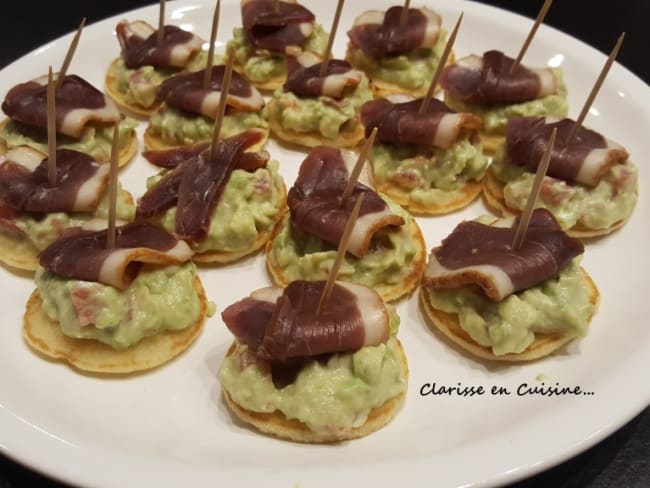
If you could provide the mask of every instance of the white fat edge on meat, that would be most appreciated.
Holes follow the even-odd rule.
[[[331,74],[325,77],[325,79],[323,83],[322,94],[334,98],[339,98],[343,96],[344,90],[348,87],[356,87],[361,81],[363,77],[363,73],[355,69],[351,69],[343,73],[335,74]]]
[[[283,293],[283,288],[279,287],[272,286],[258,289],[250,293],[250,298],[256,300],[270,303],[275,304],[277,300]]]
[[[360,183],[374,190],[376,190],[374,175],[372,166],[367,158],[357,180]],[[359,154],[351,150],[345,149],[340,149],[341,156],[349,175],[351,174],[357,162]]]
[[[349,239],[347,251],[357,257],[363,257],[368,250],[371,239],[375,232],[388,225],[395,225],[397,219],[403,220],[395,214],[388,208],[377,212],[368,213],[357,218]]]
[[[447,113],[442,116],[432,141],[434,146],[444,149],[448,149],[453,143],[457,141],[465,118],[464,114],[458,113]]]
[[[584,160],[576,177],[576,182],[591,186],[597,186],[606,171],[615,164],[624,164],[628,157],[627,153],[623,147],[616,143],[606,138],[605,140],[607,145],[605,148],[592,149]]]
[[[538,93],[537,94],[537,98],[542,98],[550,95],[557,94],[559,86],[557,78],[555,74],[551,68],[536,68],[530,70],[537,75],[540,84]]]
[[[372,289],[362,285],[339,281],[335,284],[344,288],[356,296],[358,309],[360,313],[364,330],[364,346],[372,346],[380,344],[386,341],[390,335],[389,316],[384,303],[378,294]]]
[[[108,226],[108,222],[106,218],[100,218],[96,217],[84,222],[81,226],[81,229],[94,232],[106,229]],[[116,226],[122,226],[127,224],[128,222],[120,219],[116,219]]]
[[[470,55],[460,59],[456,61],[455,65],[461,68],[473,71],[481,71],[483,66],[483,58],[480,56],[474,55]]]
[[[10,161],[23,167],[32,172],[36,169],[47,155],[47,154],[27,146],[18,146],[8,150],[4,155],[0,155],[0,165],[6,161]]]
[[[194,253],[185,241],[179,240],[173,248],[163,251],[147,248],[134,248],[122,249],[118,248],[112,251],[106,258],[102,264],[99,274],[98,281],[120,289],[126,288],[128,284],[125,280],[125,271],[129,263],[133,261],[149,264],[171,265],[180,264],[190,259]]]
[[[78,190],[73,208],[73,212],[91,212],[95,210],[104,191],[109,178],[110,168],[110,164],[103,164],[96,162],[91,163],[96,169],[95,173],[88,179],[84,181]]]
[[[425,32],[419,47],[428,48],[434,47],[438,40],[441,24],[441,17],[433,11],[425,7],[417,9],[426,17],[426,23]],[[355,18],[353,25],[355,27],[364,25],[383,24],[386,11],[370,10],[364,12]]]
[[[298,24],[298,26],[302,35],[306,38],[310,37],[314,31],[314,23],[312,22],[302,22]]]
[[[228,93],[226,104],[232,107],[239,111],[250,112],[259,112],[264,107],[265,103],[261,93],[255,87],[251,86],[251,94],[245,98]],[[215,118],[218,112],[221,95],[221,90],[217,91],[211,91],[205,95],[201,105],[200,114],[207,117]]]
[[[157,30],[148,23],[144,21],[139,20],[131,22],[124,20],[119,23],[125,27],[125,35],[126,39],[130,39],[131,37],[136,36],[143,39],[146,39]],[[118,35],[118,39],[123,48],[122,39]]]
[[[203,40],[199,37],[193,34],[191,35],[193,36],[184,43],[174,45],[170,53],[170,60],[169,64],[174,67],[185,68],[190,62],[193,59],[194,55],[202,50]]]

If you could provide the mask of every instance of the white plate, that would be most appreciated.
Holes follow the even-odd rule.
[[[376,487],[433,483],[437,486],[497,484],[515,480],[556,464],[596,443],[642,410],[650,400],[650,330],[647,326],[650,310],[645,288],[649,265],[648,241],[649,202],[646,195],[649,173],[642,167],[640,200],[632,219],[620,232],[588,245],[584,264],[600,287],[603,302],[587,336],[549,358],[523,366],[488,365],[469,359],[427,328],[415,296],[398,304],[402,322],[400,334],[409,358],[411,372],[408,397],[402,411],[388,427],[364,439],[333,446],[302,446],[265,437],[234,422],[223,404],[216,373],[231,339],[217,312],[196,344],[176,361],[150,373],[124,378],[86,376],[62,364],[49,362],[31,352],[22,340],[20,327],[24,304],[33,287],[32,280],[0,269],[2,322],[0,330],[0,452],[41,471],[74,484],[115,487],[200,485],[227,486],[257,482],[269,486],[330,486],[363,482],[370,478]],[[646,129],[650,126],[650,88],[617,64],[612,71],[586,123],[627,146],[634,159],[642,164],[650,150]],[[531,26],[528,19],[470,2],[431,1],[449,29],[462,9],[466,16],[454,51],[461,55],[496,47],[513,54]],[[605,58],[590,47],[543,25],[525,60],[531,65],[562,65],[570,92],[571,114],[575,117]],[[105,70],[119,50],[112,31],[119,18],[144,19],[156,23],[157,10],[151,6],[87,27],[71,69],[101,87]],[[269,282],[261,255],[241,263],[201,272],[207,290],[220,309]],[[13,85],[42,74],[50,63],[58,67],[70,41],[70,34],[31,53],[3,70],[0,77],[0,95]],[[168,4],[168,19],[207,38],[212,7],[185,0]],[[504,386],[514,393],[510,396],[452,397],[421,397],[420,386],[434,382],[444,385]],[[461,212],[442,218],[419,219],[429,247],[437,244],[459,220],[487,212],[480,202]],[[594,395],[553,397],[517,396],[514,391],[521,383],[535,384],[542,373],[548,385],[578,386]],[[121,174],[124,185],[136,195],[143,193],[144,177],[154,170],[139,157]],[[340,57],[344,53],[345,33],[355,15],[382,2],[366,0],[347,3],[334,53]],[[290,185],[304,153],[287,151],[270,142],[269,149]],[[240,18],[238,1],[224,1],[218,40],[224,42]],[[321,23],[329,27],[333,13],[330,2],[306,1]]]

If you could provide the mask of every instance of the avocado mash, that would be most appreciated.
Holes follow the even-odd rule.
[[[387,183],[393,185],[410,194],[410,199],[427,206],[442,205],[459,197],[465,183],[470,180],[478,181],[482,178],[487,166],[487,158],[483,155],[481,146],[472,144],[464,138],[445,150],[429,147],[400,144],[392,145],[381,144],[373,146],[372,159],[376,179],[379,186]]]
[[[580,257],[573,259],[560,273],[557,278],[548,280],[537,286],[511,295],[500,302],[493,302],[484,295],[479,288],[468,286],[451,289],[425,289],[432,306],[444,312],[457,315],[461,328],[470,335],[472,339],[482,346],[491,347],[494,354],[499,355],[522,352],[535,340],[536,334],[553,333],[560,332],[572,337],[585,335],[594,306],[590,303],[589,290],[585,283],[579,265]]]
[[[446,31],[442,30],[434,48],[419,48],[406,54],[387,56],[376,60],[366,54],[360,49],[348,49],[346,58],[352,65],[366,73],[370,79],[385,82],[407,90],[425,93],[437,68],[446,43]]]
[[[107,189],[94,213],[73,213],[55,212],[47,214],[43,217],[26,214],[18,216],[13,224],[25,233],[30,244],[40,251],[46,247],[60,236],[65,229],[82,226],[91,219],[97,218],[106,221],[108,214],[108,191]],[[116,219],[131,222],[135,216],[135,208],[130,195],[118,185],[118,193],[116,213]]]
[[[87,124],[80,138],[76,139],[65,135],[57,134],[57,148],[66,148],[85,153],[99,161],[110,161],[113,131],[113,125],[100,124],[91,122]],[[22,145],[26,145],[47,154],[47,135],[45,131],[27,126],[11,120],[0,130],[0,138],[4,139],[8,149]],[[119,150],[123,149],[132,143],[138,122],[128,117],[119,122]]]
[[[233,171],[213,212],[206,241],[192,246],[196,252],[214,251],[233,252],[245,251],[253,246],[260,233],[271,231],[284,202],[284,183],[278,172],[278,161],[269,161],[267,167],[251,172],[237,169]],[[171,233],[175,230],[176,207],[172,207],[159,218],[162,226]],[[150,187],[162,177],[162,173],[148,179],[146,186]]]
[[[252,82],[262,84],[274,79],[286,77],[286,69],[284,56],[276,55],[266,52],[255,53],[253,48],[246,38],[242,28],[235,28],[233,31],[233,37],[228,43],[228,47],[233,47],[235,59],[236,63],[243,68],[243,75]],[[323,53],[327,44],[328,36],[320,24],[315,24],[313,33],[305,42],[302,47],[303,50],[313,52],[319,54]]]
[[[568,113],[567,90],[563,80],[563,73],[560,68],[552,69],[558,80],[558,93],[541,98],[525,102],[502,106],[498,105],[492,106],[483,106],[465,103],[451,97],[445,92],[444,101],[449,107],[458,112],[470,112],[482,118],[484,125],[484,131],[488,134],[503,134],[508,120],[513,117],[524,116],[546,116],[565,117]]]
[[[150,119],[151,130],[161,137],[164,142],[171,145],[186,145],[211,139],[214,126],[214,120],[204,116],[189,114],[163,105]],[[267,128],[268,124],[258,113],[246,112],[233,112],[224,116],[221,132],[221,138],[227,138],[253,128]]]
[[[546,177],[537,203],[538,207],[546,208],[553,213],[563,229],[568,229],[576,225],[580,225],[589,229],[606,229],[631,215],[637,200],[638,169],[629,161],[624,164],[616,164],[605,173],[597,186],[592,188],[576,184],[570,184],[558,179]],[[504,184],[503,193],[506,204],[515,210],[523,210],[531,190],[535,174],[522,167],[505,163],[503,145],[495,155],[491,168],[493,173],[500,182]]]
[[[353,353],[334,354],[326,361],[311,360],[299,373],[294,382],[280,389],[275,387],[268,368],[259,368],[259,361],[245,360],[253,354],[246,346],[239,345],[234,353],[224,359],[219,375],[222,386],[236,403],[247,410],[268,413],[280,411],[289,419],[295,419],[305,424],[315,433],[330,433],[358,427],[365,423],[371,410],[406,391],[407,382],[396,338],[392,336],[387,342],[377,346],[365,347]],[[399,320],[396,316],[391,321],[391,329],[398,327]]]
[[[413,271],[413,261],[416,256],[417,246],[412,236],[410,226],[413,218],[398,205],[385,198],[390,210],[404,218],[405,224],[397,228],[384,228],[375,234],[368,253],[362,259],[347,254],[339,271],[338,279],[371,287],[398,284]],[[322,280],[327,278],[336,256],[336,247],[294,228],[286,217],[280,231],[272,242],[268,258],[274,267],[281,269],[283,274],[289,281],[300,280]]]
[[[191,325],[198,319],[201,308],[200,300],[193,286],[196,273],[196,266],[190,262],[180,266],[152,267],[144,266],[129,288],[123,291],[99,283],[64,279],[42,268],[37,269],[35,280],[44,305],[43,309],[50,319],[59,323],[64,335],[75,338],[95,339],[116,349],[126,349],[145,337],[167,330],[181,330]]]
[[[361,81],[352,93],[340,100],[333,101],[330,97],[323,96],[315,98],[302,98],[280,88],[273,93],[273,103],[267,106],[269,118],[276,120],[283,128],[302,133],[320,133],[325,139],[336,139],[343,130],[352,131],[360,124],[358,113],[362,105],[373,98],[367,77],[363,76]]]

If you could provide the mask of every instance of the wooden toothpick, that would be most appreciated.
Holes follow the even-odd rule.
[[[275,13],[278,14],[280,10],[280,0],[275,0],[274,9]]]
[[[108,233],[107,248],[111,249],[115,248],[115,238],[117,195],[117,178],[119,154],[119,121],[114,124],[112,145],[111,148],[111,155],[109,179],[108,194]]]
[[[512,246],[513,250],[518,250],[523,243],[525,236],[543,180],[547,172],[556,138],[558,128],[554,128],[552,132],[545,152],[538,166],[531,192],[527,201],[526,206],[521,216],[513,239]]]
[[[324,57],[321,66],[319,76],[324,77],[327,71],[327,67],[331,56],[331,51],[339,22],[344,0],[338,0],[338,2],[335,14],[330,32],[326,49],[324,53]]]
[[[377,127],[374,127],[370,135],[366,140],[360,152],[356,163],[351,173],[341,198],[340,206],[344,206],[350,195],[351,195],[361,171],[368,158],[370,152],[373,146],[377,131]]]
[[[81,34],[85,25],[86,19],[85,16],[81,21],[79,25],[76,33],[72,40],[60,69],[57,76],[56,84],[56,88],[58,88],[66,74],[79,42]]]
[[[48,150],[48,180],[50,185],[52,186],[56,185],[57,181],[56,143],[56,114],[55,93],[56,89],[53,80],[52,66],[49,66],[48,74],[47,97],[47,128]]]
[[[165,0],[160,0],[159,5],[159,17],[158,22],[157,43],[157,47],[161,47],[163,43],[164,35],[165,8]]]
[[[210,159],[212,159],[216,148],[224,118],[227,98],[232,76],[234,57],[233,49],[229,47],[227,54],[227,61],[224,75],[221,88],[220,98],[217,116],[215,120],[210,151]]]
[[[203,84],[204,89],[209,89],[211,79],[213,63],[214,51],[214,46],[216,39],[217,32],[220,15],[220,8],[221,0],[217,0],[213,16],[208,54]]]
[[[405,0],[402,11],[401,10],[400,22],[399,26],[403,27],[406,23],[408,16],[408,12],[410,5],[410,0]]]
[[[535,21],[524,43],[521,48],[517,57],[514,62],[511,66],[509,72],[512,73],[516,67],[520,64],[526,52],[540,25],[543,21],[551,6],[553,0],[545,0],[545,1],[539,12]]]
[[[447,42],[444,50],[428,89],[427,93],[423,99],[418,111],[418,114],[422,115],[426,112],[433,96],[439,77],[447,61],[452,49],[461,23],[465,12],[461,12],[456,24]]]
[[[322,309],[327,306],[334,285],[347,250],[350,237],[358,216],[365,194],[361,193],[358,198],[348,219],[342,236],[339,245],[335,260],[331,269],[316,310],[315,315],[318,316]]]
[[[596,81],[584,105],[576,122],[568,136],[565,145],[568,146],[575,136],[582,125],[605,79],[609,71],[619,52],[625,37],[625,32],[623,32],[618,39],[615,46],[611,52]]]

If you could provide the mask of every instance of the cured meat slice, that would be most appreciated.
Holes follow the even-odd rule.
[[[159,67],[174,67],[183,68],[187,66],[196,53],[201,52],[203,40],[190,32],[181,29],[175,26],[165,25],[162,44],[159,48],[157,41],[157,30],[146,22],[142,21],[129,22],[124,20],[119,23],[116,28],[116,34],[122,50],[122,56],[127,67],[133,69],[148,65]]]
[[[354,88],[361,82],[363,75],[360,71],[353,69],[349,63],[343,60],[331,59],[328,63],[326,72],[324,76],[320,76],[321,58],[311,52],[303,51],[298,48],[288,48],[286,52],[287,74],[287,80],[284,86],[285,91],[289,91],[299,96],[310,97],[328,96],[337,99],[343,98],[346,89]]]
[[[142,153],[143,157],[153,164],[162,168],[169,169],[173,169],[184,161],[197,156],[211,145],[208,141],[188,146],[184,146],[167,150],[155,151],[146,151]],[[259,152],[247,152],[242,154],[236,165],[236,169],[240,169],[252,172],[260,168],[264,168],[271,156],[264,150]]]
[[[169,106],[186,112],[203,115],[214,119],[218,113],[223,79],[225,72],[225,66],[219,65],[212,68],[210,88],[204,90],[203,83],[205,70],[191,73],[183,73],[167,79],[160,86],[158,92],[158,98],[163,101]],[[226,100],[226,105],[238,111],[259,112],[264,106],[264,100],[259,91],[237,72],[233,72],[231,82]]]
[[[403,218],[391,212],[383,199],[367,184],[372,182],[367,175],[361,180],[357,182],[350,197],[341,206],[341,197],[357,158],[353,152],[336,148],[322,146],[313,149],[302,163],[297,180],[288,193],[288,203],[292,223],[295,227],[334,245],[338,245],[348,219],[357,199],[361,193],[365,194],[356,223],[348,244],[348,252],[358,257],[365,255],[376,232],[385,227],[404,224]]]
[[[353,27],[348,33],[352,46],[357,47],[370,57],[377,59],[390,55],[404,54],[419,48],[432,48],[438,40],[441,26],[441,17],[428,8],[409,9],[405,23],[401,24],[403,6],[394,6],[384,12],[375,10],[365,12],[355,19]]]
[[[247,345],[260,355],[270,360],[283,361],[294,358],[355,351],[362,347],[377,345],[386,341],[390,334],[388,313],[379,295],[371,289],[360,285],[341,282],[336,282],[328,305],[316,317],[315,312],[325,285],[325,281],[294,281],[284,289],[262,289],[262,296],[256,293],[226,308],[222,314],[222,318],[237,340]]]
[[[456,100],[481,105],[499,105],[519,103],[528,101],[557,93],[559,83],[551,68],[535,69],[529,69],[520,64],[511,72],[511,68],[515,60],[496,50],[484,52],[483,57],[472,55],[461,59],[443,70],[440,79],[440,84],[447,93]]]
[[[448,107],[440,100],[432,99],[425,114],[418,113],[422,100],[403,95],[393,95],[386,98],[373,100],[365,103],[361,109],[361,120],[366,129],[366,135],[369,136],[374,126],[378,128],[376,139],[381,143],[400,143],[426,145],[446,149],[463,137],[474,134],[483,127],[481,119],[473,114],[465,113],[457,113]]]
[[[116,228],[116,244],[114,249],[107,249],[107,230],[92,232],[80,230],[75,231],[56,240],[40,254],[40,265],[58,275],[67,278],[102,283],[120,289],[126,289],[135,278],[142,264],[152,264],[167,265],[180,264],[187,261],[194,253],[184,241],[180,241],[170,234],[156,226],[141,221]]]
[[[276,12],[276,0],[242,0],[241,5],[243,28],[246,38],[256,50],[264,50],[276,54],[284,54],[286,46],[301,46],[308,37],[313,34],[315,17],[311,11],[300,5],[294,0],[286,0],[279,2],[279,7]]]
[[[432,250],[423,280],[424,285],[436,288],[456,287],[471,284],[480,286],[488,297],[495,301],[500,301],[510,294],[535,286],[557,275],[570,260],[584,252],[584,246],[578,239],[572,238],[562,231],[558,223],[550,212],[544,209],[535,209],[523,243],[519,250],[514,250],[511,245],[519,219],[505,219],[494,225],[487,225],[474,221],[465,221],[459,224],[449,236],[443,240],[441,246]]]
[[[114,103],[101,92],[77,75],[66,75],[55,92],[56,108],[56,129],[58,133],[77,138],[81,137],[87,123],[91,121],[106,123],[115,123],[121,119],[121,115]],[[47,129],[47,76],[16,85],[8,92],[2,105],[2,110],[13,120],[30,126]]]
[[[623,147],[594,131],[581,127],[569,145],[565,144],[575,125],[573,120],[566,118],[562,119],[538,117],[521,117],[512,119],[506,125],[506,156],[509,163],[527,167],[531,172],[536,172],[538,164],[546,150],[549,139],[554,128],[558,130],[555,144],[552,152],[547,175],[572,183],[578,183],[591,187],[597,186],[603,176],[613,165],[626,163],[629,155]]]
[[[218,142],[212,159],[208,148],[179,164],[146,192],[137,204],[137,217],[148,218],[158,215],[172,207],[176,207],[175,233],[181,238],[194,242],[200,242],[206,238],[212,213],[227,182],[233,169],[237,168],[240,164],[246,168],[259,167],[269,154],[244,155],[245,150],[262,140],[265,132],[257,130],[250,130]]]
[[[84,153],[67,149],[56,150],[57,161],[57,184],[52,187],[49,183],[49,159],[45,159],[32,171],[19,164],[7,160],[0,164],[0,199],[3,205],[17,212],[43,213],[62,212],[91,212],[96,209],[108,183],[110,167],[106,164],[100,164]]]

